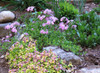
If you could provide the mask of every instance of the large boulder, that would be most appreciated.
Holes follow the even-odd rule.
[[[52,50],[52,52],[56,54],[56,55],[62,59],[64,59],[68,65],[69,62],[72,62],[73,65],[81,65],[82,63],[82,59],[78,56],[71,52],[67,52],[62,49],[55,46],[47,46],[49,47],[44,47],[43,49],[48,51],[51,50]]]
[[[9,22],[14,20],[15,18],[15,14],[13,12],[9,11],[3,11],[1,12],[0,13],[0,23]]]
[[[75,72],[76,73],[100,73],[100,66],[99,66],[93,65],[95,66],[91,66],[83,68]]]

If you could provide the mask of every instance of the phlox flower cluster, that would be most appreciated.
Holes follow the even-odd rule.
[[[30,10],[32,12],[33,11],[35,7],[33,6],[31,6],[26,9],[29,13]]]
[[[53,15],[54,12],[53,11],[49,9],[45,9],[43,12],[44,14]]]
[[[63,30],[67,30],[69,26],[64,24],[64,22],[62,22],[59,24],[59,28]]]
[[[40,33],[43,34],[48,34],[48,30],[44,31],[45,30],[41,30]]]
[[[9,30],[10,28],[12,32],[17,33],[17,30],[15,26],[21,25],[20,24],[20,23],[16,21],[11,24],[6,26],[5,25],[5,29]]]
[[[71,22],[73,22],[73,20],[69,20],[65,17],[63,17],[59,20],[61,21],[59,24],[59,28],[62,30],[67,30],[69,27],[68,23]],[[72,28],[76,29],[77,25],[72,25]]]
[[[54,23],[59,19],[53,16],[53,11],[49,9],[45,9],[47,10],[44,10],[43,14],[45,15],[38,15],[38,18],[41,20],[45,19],[46,21],[46,23],[43,23],[42,26],[45,27],[46,25],[50,25],[50,24],[54,25]],[[40,33],[43,34],[48,34],[48,30],[44,31],[45,30],[41,30]],[[48,15],[48,17],[45,16]]]

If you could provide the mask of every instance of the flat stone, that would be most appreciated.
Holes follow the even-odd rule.
[[[52,51],[52,52],[58,55],[61,53],[65,52],[65,51],[59,48]]]
[[[91,66],[83,68],[75,72],[76,73],[100,73],[100,66],[99,66],[93,65],[95,66]]]
[[[43,51],[44,50],[50,51],[48,50],[54,50],[58,48],[59,47],[53,46],[49,46],[47,47],[43,47]]]
[[[43,49],[48,51],[51,50],[53,50],[51,51],[57,55],[57,56],[66,61],[67,65],[69,62],[72,62],[73,65],[80,65],[82,63],[82,59],[78,56],[71,52],[67,52],[62,49],[55,46],[47,46],[49,47],[44,47]]]

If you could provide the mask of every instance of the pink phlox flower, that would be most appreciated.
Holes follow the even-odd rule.
[[[30,30],[35,30],[33,28]]]
[[[63,30],[65,29],[65,26],[63,22],[62,22],[59,24],[59,28]]]
[[[23,33],[26,35],[28,35],[28,33]]]
[[[17,30],[14,26],[11,31],[15,33],[17,33]]]
[[[66,17],[66,24],[68,24],[70,22]]]
[[[11,37],[7,35],[6,38],[10,38]]]
[[[48,30],[47,31],[46,29],[45,34],[48,34]]]
[[[50,25],[52,21],[51,20],[47,20],[47,23],[45,24]]]
[[[45,17],[45,15],[43,15],[38,19],[43,20]]]
[[[69,27],[67,24],[65,27],[65,29],[66,31]]]
[[[43,13],[45,14],[49,14],[49,15],[53,14],[53,11],[49,9],[45,9]]]
[[[35,23],[35,21],[32,21],[32,23]]]
[[[12,24],[16,25],[20,25],[20,23],[16,21]]]
[[[45,18],[45,15],[41,15],[43,16],[39,15],[38,17],[41,21],[42,20]]]
[[[54,22],[58,20],[59,19],[53,16],[51,16],[48,18]]]
[[[39,32],[42,34],[48,34],[48,30],[46,28],[46,31],[42,30]]]
[[[8,26],[5,26],[5,29],[10,29],[10,25],[6,25]]]
[[[31,6],[26,9],[29,13],[29,11],[34,11],[32,10],[36,7],[33,6]]]
[[[42,25],[43,27],[47,25],[48,24],[44,23]]]
[[[67,17],[63,17],[59,20],[62,21]]]
[[[41,34],[45,34],[45,31],[43,30],[40,31]]]
[[[72,25],[72,28],[76,29],[77,25]]]

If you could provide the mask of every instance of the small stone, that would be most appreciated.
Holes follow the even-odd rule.
[[[2,55],[0,58],[4,58],[6,56]]]

